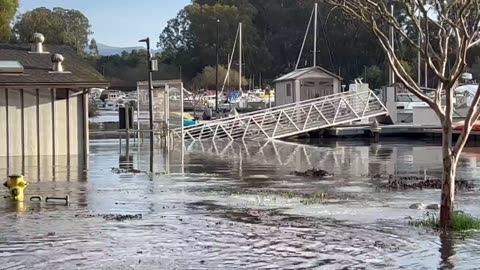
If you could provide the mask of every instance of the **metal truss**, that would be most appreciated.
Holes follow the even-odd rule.
[[[387,109],[372,91],[365,91],[361,92],[346,92],[276,107],[264,110],[243,114],[233,117],[225,118],[213,121],[207,122],[197,126],[184,128],[184,136],[185,140],[216,140],[227,139],[231,140],[246,139],[278,139],[292,136],[315,130],[334,126],[344,124],[363,119],[388,114]],[[176,129],[172,131],[176,136],[181,136],[181,129]]]

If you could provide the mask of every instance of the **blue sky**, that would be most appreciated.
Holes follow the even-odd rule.
[[[138,40],[149,36],[152,41],[152,46],[156,46],[158,40],[158,36],[165,26],[167,21],[176,16],[179,10],[189,3],[191,0],[85,0],[20,0],[20,13],[42,6],[49,8],[60,7],[79,10],[89,18],[94,33],[93,36],[98,42],[108,45],[121,47],[130,46],[139,46]]]

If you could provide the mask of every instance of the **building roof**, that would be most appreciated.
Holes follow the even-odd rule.
[[[83,87],[87,88],[96,87],[105,87],[109,85],[108,81],[70,47],[62,45],[44,45],[44,50],[50,53],[31,53],[31,45],[27,44],[0,44],[0,61],[18,61],[24,68],[23,73],[13,75],[11,74],[0,74],[0,86],[39,86],[62,87]],[[61,54],[64,58],[63,65],[65,73],[52,72],[52,55]]]
[[[317,71],[325,73],[330,76],[337,79],[341,80],[343,79],[339,76],[333,73],[322,67],[318,66],[314,67],[311,67],[299,69],[293,71],[278,78],[274,80],[274,83],[284,81],[289,81],[294,80],[305,74],[313,71]]]

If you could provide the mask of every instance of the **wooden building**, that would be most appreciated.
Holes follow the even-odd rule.
[[[318,67],[313,67],[298,69],[280,77],[274,80],[275,86],[275,102],[276,106],[288,104],[307,100],[341,92],[341,77],[321,67],[317,66]]]
[[[70,47],[55,45],[44,45],[44,36],[38,33],[33,35],[32,44],[28,45],[0,45],[0,157],[29,156],[41,156],[84,155],[88,154],[88,92],[90,88],[103,88],[108,86],[107,81],[92,67]]]

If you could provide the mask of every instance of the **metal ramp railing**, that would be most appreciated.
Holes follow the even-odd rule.
[[[371,117],[389,114],[387,109],[372,91],[364,91],[362,92],[345,92],[290,104],[279,106],[264,110],[262,110],[207,122],[193,127],[184,127],[184,136],[185,140],[205,140],[228,139],[232,140],[243,139],[278,139],[296,135],[311,131],[343,124]],[[174,129],[173,133],[179,137],[181,134],[181,129]]]

